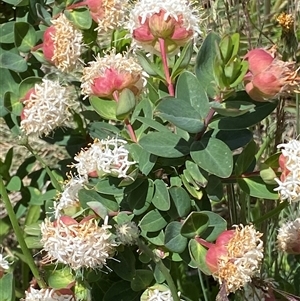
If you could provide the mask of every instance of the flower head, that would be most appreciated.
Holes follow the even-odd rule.
[[[277,145],[277,148],[282,148],[282,153],[279,158],[279,162],[282,172],[280,179],[276,178],[275,179],[279,186],[273,190],[278,191],[280,196],[281,200],[287,200],[291,203],[292,202],[296,202],[300,200],[300,141],[294,139],[287,143]]]
[[[235,230],[231,230],[223,232],[214,244],[208,249],[206,257],[206,263],[214,278],[218,279],[220,284],[225,283],[227,293],[234,292],[243,287],[246,283],[251,282],[251,278],[259,271],[261,262],[263,258],[263,241],[259,238],[263,235],[258,232],[252,226],[235,226]]]
[[[115,91],[120,92],[126,88],[130,89],[137,96],[141,91],[145,83],[145,80],[142,74],[143,70],[142,68],[133,57],[128,57],[113,53],[107,54],[103,57],[97,56],[96,61],[90,62],[88,67],[84,68],[81,87],[82,89],[82,93],[87,96],[94,95],[103,98],[113,99],[113,94]]]
[[[262,49],[253,49],[246,54],[245,59],[249,64],[249,71],[244,78],[245,89],[251,98],[257,101],[267,101],[281,94],[288,92],[295,91],[299,88],[300,82],[300,78],[298,75],[298,70],[295,70],[295,62],[285,62],[275,57],[272,53]]]
[[[131,34],[137,45],[148,51],[153,51],[160,52],[159,41],[160,38],[165,40],[165,43],[168,53],[173,53],[199,33],[198,16],[189,4],[188,1],[176,0],[139,0],[130,13],[130,19],[127,27],[130,31]]]
[[[282,12],[282,13],[278,15],[277,19],[276,19],[279,24],[282,28],[283,30],[287,32],[295,30],[294,29],[294,25],[295,21],[293,15],[291,14],[287,14],[284,12]]]
[[[68,88],[60,85],[58,81],[43,79],[42,83],[35,84],[34,88],[30,89],[25,96],[25,100],[22,100],[24,107],[21,116],[21,129],[28,135],[47,135],[57,127],[63,126],[68,119],[72,116],[70,109],[76,107],[76,103],[72,101],[70,92]]]
[[[277,237],[277,245],[280,250],[286,252],[290,254],[300,254],[300,218],[298,218],[293,221],[290,221],[283,224],[279,229]]]
[[[58,202],[55,202],[54,209],[55,207],[55,217],[58,218],[62,214],[63,210],[68,208],[71,207],[78,207],[80,206],[78,198],[78,193],[80,189],[84,188],[84,184],[87,183],[87,179],[83,177],[71,177],[65,184],[62,192],[59,197]]]
[[[173,301],[173,298],[170,289],[166,286],[157,284],[153,286],[148,288],[143,294],[141,300],[154,301]]]
[[[106,139],[100,141],[96,139],[93,144],[92,143],[88,149],[82,150],[79,154],[74,157],[74,159],[77,163],[72,164],[77,170],[78,174],[86,179],[90,175],[94,175],[95,173],[99,175],[108,174],[122,178],[128,177],[127,172],[131,165],[137,163],[133,161],[129,161],[129,152],[124,146],[127,142],[124,140],[116,138]]]
[[[87,268],[100,269],[106,265],[106,261],[114,254],[116,244],[111,234],[108,229],[112,227],[106,225],[98,226],[97,221],[92,218],[85,218],[79,223],[73,218],[67,216],[63,216],[54,222],[47,219],[41,224],[41,228],[43,249],[47,252],[43,262],[55,262],[69,265],[72,269],[77,270],[83,268]]]
[[[26,296],[25,299],[21,299],[21,301],[75,301],[73,294],[65,294],[59,291],[60,290],[49,289],[51,288],[44,289],[40,289],[40,290],[30,287],[28,291],[24,292]]]
[[[69,72],[73,70],[77,67],[78,63],[78,58],[80,57],[82,50],[82,46],[83,36],[81,32],[66,18],[64,14],[61,14],[58,18],[51,21],[53,25],[47,28],[44,34],[43,48],[43,52],[46,59],[58,68],[61,72]]]
[[[122,244],[127,245],[132,245],[136,243],[139,236],[139,232],[140,232],[137,226],[134,222],[127,222],[120,225],[116,225],[116,232],[117,238]]]
[[[99,34],[111,31],[118,28],[123,24],[125,17],[125,12],[128,5],[128,0],[101,0],[103,1],[95,0],[86,0],[84,2],[90,10],[91,15],[93,19],[98,25],[97,30]]]
[[[0,273],[2,269],[3,270],[8,270],[9,268],[9,263],[6,259],[7,257],[5,256],[4,258],[3,254],[0,253]]]

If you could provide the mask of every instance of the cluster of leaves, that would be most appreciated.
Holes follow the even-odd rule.
[[[147,92],[141,96],[137,105],[129,91],[124,91],[118,103],[92,96],[89,101],[78,98],[83,110],[75,114],[73,127],[55,130],[45,141],[65,147],[70,157],[59,163],[60,167],[51,170],[58,181],[63,181],[69,164],[76,153],[94,138],[121,137],[129,141],[128,149],[133,160],[137,162],[137,168],[132,171],[129,178],[119,179],[108,176],[91,180],[89,188],[78,191],[81,208],[95,213],[102,218],[117,212],[131,212],[130,219],[136,222],[140,229],[141,239],[153,250],[162,254],[162,260],[186,300],[199,300],[204,296],[212,301],[218,292],[216,283],[208,282],[199,289],[198,276],[192,272],[198,269],[201,276],[207,279],[210,274],[205,262],[206,249],[194,239],[200,237],[209,242],[214,242],[219,234],[234,224],[260,223],[279,214],[286,204],[277,207],[269,214],[259,219],[255,200],[278,200],[278,194],[273,191],[277,184],[273,181],[278,165],[278,153],[262,162],[258,145],[254,140],[252,127],[272,114],[277,105],[277,101],[260,103],[253,101],[240,86],[248,66],[239,56],[239,34],[221,38],[215,33],[210,33],[204,40],[192,66],[193,44],[188,44],[181,50],[180,55],[170,58],[171,78],[176,84],[175,97],[170,97],[167,92],[161,59],[154,55],[150,58],[142,52],[138,52],[139,62],[148,74]],[[37,43],[42,42],[42,36],[52,17],[71,3],[58,2],[46,4],[42,1],[9,0],[4,3],[16,6],[14,19],[1,25],[0,71],[2,77],[0,99],[0,113],[15,136],[22,134],[19,127],[22,108],[20,100],[33,85],[43,77],[41,64],[47,64],[39,50],[33,50]],[[42,266],[48,285],[56,289],[65,288],[76,280],[75,293],[83,300],[138,300],[146,289],[154,284],[163,284],[166,280],[164,275],[148,254],[136,252],[136,246],[119,247],[117,256],[107,264],[112,271],[108,273],[86,271],[79,277],[63,266]],[[0,172],[5,181],[7,191],[20,191],[22,199],[15,208],[15,213],[25,230],[24,234],[28,248],[41,249],[39,224],[52,207],[58,191],[49,182],[49,176],[46,169],[32,170],[36,160],[34,156],[27,158],[12,175],[10,169],[13,158],[13,148],[0,165]],[[95,25],[86,7],[65,12],[66,17],[82,30],[87,48],[84,59],[87,63],[95,53],[104,51],[96,43]],[[16,283],[16,294],[20,297],[29,285],[30,275],[24,256],[15,244],[12,249],[16,258],[11,268],[22,280],[20,286]],[[233,187],[241,194],[253,200],[248,207],[233,196],[233,217],[222,216],[213,210],[219,203],[226,204],[234,192]],[[12,274],[8,273],[0,281],[0,291],[5,300],[13,300],[14,290]],[[114,31],[111,44],[118,52],[122,52],[130,42],[123,31]],[[11,228],[10,221],[7,217],[0,221],[0,242],[6,242]],[[129,118],[139,143],[132,142],[122,121],[125,116]],[[78,87],[78,82],[74,76],[58,75],[71,85]],[[114,217],[118,223],[129,218],[125,213]],[[290,293],[300,294],[299,287],[285,287]]]

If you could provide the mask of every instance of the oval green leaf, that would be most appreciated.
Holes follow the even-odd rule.
[[[208,215],[197,212],[191,212],[184,222],[181,229],[181,235],[182,235],[187,238],[193,238],[196,236],[200,236],[200,234],[206,230],[208,226],[209,220]]]
[[[199,141],[194,142],[191,147],[191,156],[195,163],[199,165],[203,169],[210,173],[222,178],[226,178],[230,176],[232,171],[233,165],[233,157],[231,151],[227,145],[219,139],[213,138],[204,138]]]
[[[167,225],[165,232],[165,247],[169,249],[172,252],[178,253],[182,253],[185,249],[187,245],[187,238],[183,236],[182,237],[181,230],[182,225],[180,222],[174,221]]]

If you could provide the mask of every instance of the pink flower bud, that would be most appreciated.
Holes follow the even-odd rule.
[[[167,51],[168,53],[172,52],[184,44],[193,37],[194,33],[192,29],[185,28],[182,15],[176,18],[170,15],[169,14],[166,19],[166,13],[164,10],[160,10],[160,12],[154,14],[145,20],[145,22],[140,24],[137,28],[133,30],[133,36],[136,41],[147,46],[153,46],[156,51],[160,51],[158,39],[161,38],[165,40],[167,45]],[[141,21],[141,18],[138,19]]]
[[[197,14],[189,4],[181,0],[167,0],[163,1],[149,0],[139,0],[130,13],[130,18],[127,27],[132,35],[138,46],[142,47],[147,51],[160,52],[159,39],[164,39],[167,53],[172,53],[176,51],[194,37],[199,31]]]
[[[216,244],[212,245],[208,250],[206,256],[206,263],[208,267],[212,274],[216,273],[218,270],[218,262],[220,258],[220,257],[225,256],[226,258],[227,254],[227,247],[228,243],[230,240],[234,235],[235,231],[233,230],[228,230],[220,234],[216,241]]]
[[[112,98],[113,93],[116,91],[121,92],[125,88],[130,89],[134,87],[136,83],[140,78],[134,76],[130,73],[121,73],[116,70],[111,68],[105,70],[103,76],[95,77],[91,87],[93,94],[99,97],[106,98]],[[136,90],[132,92],[137,92]]]
[[[54,55],[54,43],[53,36],[55,35],[55,31],[56,31],[54,26],[51,26],[47,28],[44,33],[43,50],[44,56],[47,61],[52,62],[52,59]]]
[[[254,49],[249,51],[244,57],[244,59],[248,61],[249,65],[248,70],[254,75],[259,73],[266,69],[272,62],[274,58],[269,52],[261,48],[257,48],[259,49]]]
[[[249,71],[244,78],[245,89],[251,98],[257,101],[264,102],[276,97],[282,93],[294,91],[298,86],[299,88],[300,79],[294,69],[295,64],[292,62],[285,62],[273,57],[272,54],[263,49],[255,49],[248,52],[245,57],[249,64]]]

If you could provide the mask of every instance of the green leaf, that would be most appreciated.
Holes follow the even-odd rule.
[[[165,132],[169,133],[170,131],[163,125],[155,120],[151,119],[153,118],[148,118],[140,116],[139,115],[136,119],[149,127],[156,130],[160,132]]]
[[[160,78],[161,79],[165,79],[164,73],[162,71],[155,63],[151,62],[149,58],[141,51],[136,51],[136,53],[138,60],[140,64],[143,68],[143,70],[151,76]]]
[[[90,29],[92,22],[91,14],[88,8],[77,8],[76,9],[70,10],[65,10],[64,13],[68,20],[69,19],[77,28],[85,30]]]
[[[191,200],[189,195],[186,190],[181,187],[172,186],[169,190],[170,195],[172,199],[174,206],[176,211],[176,218],[179,217],[184,217],[188,215],[190,211],[191,207]]]
[[[191,41],[187,43],[186,44],[182,50],[179,57],[175,63],[173,69],[172,67],[172,71],[171,78],[174,79],[180,73],[182,69],[187,67],[191,59],[193,52],[193,42]]]
[[[90,190],[83,189],[79,190],[78,195],[80,203],[83,208],[87,208],[87,203],[92,202],[101,203],[108,211],[109,212],[115,212],[119,210],[119,207],[116,201],[112,198],[111,198],[107,195],[102,195],[93,190]]]
[[[152,232],[158,231],[165,227],[167,225],[167,221],[157,209],[156,209],[148,212],[142,219],[139,224],[140,227],[143,231]]]
[[[116,126],[109,124],[105,122],[91,122],[88,126],[88,131],[92,138],[105,139],[108,137],[112,137],[111,138],[115,137],[119,135],[120,131]]]
[[[217,51],[217,46],[220,41],[220,37],[216,33],[212,32],[207,35],[197,55],[196,62],[195,70],[196,74],[201,86],[206,90],[208,95],[212,97],[215,95],[215,88],[214,79],[213,64]]]
[[[39,237],[38,237],[29,236],[25,237],[25,242],[28,248],[31,249],[39,249],[43,248],[43,244],[41,242]]]
[[[19,51],[22,52],[26,53],[31,51],[31,50],[35,45],[37,41],[36,31],[32,25],[26,22],[16,22],[14,28],[14,32],[15,44]]]
[[[204,187],[206,186],[208,181],[208,177],[207,172],[204,172],[206,171],[200,169],[200,168],[197,164],[192,161],[187,160],[185,164],[187,170],[192,179],[199,185],[202,187]]]
[[[32,224],[28,225],[25,224],[24,232],[28,235],[35,236],[39,236],[41,232],[41,230],[40,226],[42,222],[43,221],[39,221],[35,223],[30,223]]]
[[[188,245],[190,256],[192,260],[190,265],[195,268],[196,268],[200,269],[203,273],[207,275],[211,275],[211,273],[208,268],[206,264],[206,256],[207,250],[195,240],[193,239],[191,239]]]
[[[170,209],[170,200],[168,190],[164,181],[159,179],[156,179],[154,182],[155,188],[154,197],[153,195],[152,203],[157,209],[162,211],[166,211]]]
[[[113,283],[106,292],[103,301],[114,301],[118,300],[127,301],[139,301],[140,292],[136,292],[132,290],[128,284],[128,282],[124,280]]]
[[[233,117],[238,116],[240,116],[250,111],[250,110],[255,108],[255,104],[245,101],[226,101],[221,103],[217,102],[211,102],[210,104],[213,109],[219,114],[223,116]]]
[[[110,120],[118,120],[116,116],[116,112],[117,104],[115,101],[109,100],[104,100],[94,96],[93,96],[89,98],[92,106],[99,115],[105,119]]]
[[[42,81],[42,79],[38,77],[28,77],[22,81],[19,86],[19,97],[22,99],[28,91],[32,88],[33,88],[36,83],[41,83]]]
[[[116,196],[123,195],[124,189],[126,188],[122,187],[118,187],[119,183],[121,182],[120,179],[109,177],[101,179],[95,186],[94,189],[98,192],[104,194],[112,195]]]
[[[182,224],[180,222],[174,221],[167,225],[165,232],[165,247],[169,249],[171,252],[180,253],[184,251],[187,245],[187,238],[181,235],[181,228]]]
[[[246,172],[249,167],[252,163],[256,161],[255,159],[256,149],[257,149],[256,144],[252,139],[249,144],[246,146],[242,152],[238,157],[235,164],[235,174],[236,176],[240,176],[242,173]]]
[[[14,37],[14,26],[15,22],[13,21],[11,21],[0,25],[0,43],[7,44],[15,43],[14,42],[15,38]]]
[[[123,252],[119,252],[118,254],[114,256],[115,260],[111,260],[109,265],[112,269],[118,276],[124,280],[130,281],[132,280],[134,276],[136,271],[135,268],[135,257],[131,249],[125,247]]]
[[[8,274],[4,274],[3,277],[0,278],[0,287],[1,301],[10,301],[15,300],[14,291],[15,291],[14,284],[14,275],[11,273],[6,273]]]
[[[153,279],[153,272],[149,270],[141,269],[140,270],[136,270],[135,276],[133,278],[130,285],[133,291],[140,291],[146,289],[151,283]]]
[[[181,233],[184,237],[189,238],[193,238],[196,236],[201,236],[201,233],[205,231],[207,228],[209,223],[209,219],[207,215],[197,212],[191,212],[184,222],[181,229]]]
[[[205,188],[207,194],[210,200],[217,202],[221,201],[223,198],[224,193],[223,186],[221,180],[217,177],[213,175],[210,175],[208,179],[208,183],[206,187]]]
[[[238,179],[238,184],[243,191],[251,196],[263,199],[277,200],[279,198],[278,193],[273,190],[278,186],[274,185],[267,185],[260,176],[253,176],[255,177]]]
[[[135,96],[131,90],[126,88],[119,94],[119,99],[117,103],[116,110],[116,116],[119,120],[123,120],[128,117],[128,116],[136,106],[136,101]]]
[[[146,179],[135,189],[131,191],[128,195],[127,201],[130,208],[130,209],[135,210],[140,210],[146,206],[147,206],[147,198],[148,192],[152,193],[150,201],[148,198],[148,202],[151,201],[153,194],[153,187],[152,182],[149,178],[149,180]],[[150,204],[149,202],[148,207]]]
[[[146,238],[148,242],[153,244],[157,246],[164,246],[164,237],[165,239],[164,231],[162,230],[154,232],[146,232],[142,231],[141,234],[142,236]]]
[[[191,133],[197,133],[201,131],[204,127],[200,114],[188,103],[184,100],[171,97],[166,97],[160,101],[156,109],[156,114],[162,118],[172,123],[176,126],[182,129]]]
[[[8,69],[17,72],[25,72],[27,69],[27,64],[24,58],[19,55],[15,54],[11,52],[5,52],[0,55],[0,68]]]
[[[191,156],[194,161],[202,168],[208,172],[222,178],[226,178],[230,176],[232,171],[233,165],[233,160],[231,151],[225,143],[218,139],[214,138],[204,138],[199,141],[194,142],[191,147]]]
[[[251,141],[253,137],[253,132],[247,129],[243,129],[241,130],[214,130],[211,136],[216,138],[222,141],[227,144],[228,147],[232,150],[238,149],[238,148],[242,147]],[[206,134],[210,134],[210,131],[204,135],[205,138]]]
[[[11,92],[6,92],[4,96],[4,105],[6,109],[14,115],[16,116],[20,116],[21,112],[22,112],[23,106],[19,99],[17,95]]]
[[[201,85],[198,79],[191,72],[185,71],[179,76],[176,87],[176,97],[180,99],[184,100],[192,106],[196,111],[200,115],[201,119],[205,119],[210,109],[209,100],[207,95],[204,89]]]
[[[227,230],[227,224],[226,220],[221,217],[220,215],[215,213],[211,211],[201,211],[201,213],[207,215],[209,219],[207,229],[202,233],[201,234],[201,238],[205,239],[206,241],[211,242],[215,241],[220,234],[226,230]]]
[[[28,226],[32,224],[34,224],[39,220],[41,213],[41,206],[35,205],[31,205],[28,210],[27,213],[25,221],[25,225]]]
[[[243,91],[240,92],[237,92],[235,97],[227,100],[228,101],[234,101],[243,100],[251,102],[251,101],[255,104],[255,108],[244,114],[240,116],[232,117],[223,117],[219,115],[214,116],[213,121],[208,126],[215,129],[227,130],[231,130],[244,129],[254,125],[269,115],[277,106],[277,102],[255,102]]]
[[[181,157],[189,153],[189,146],[187,141],[183,139],[179,136],[170,132],[154,132],[146,135],[140,139],[139,143],[144,149],[153,154],[159,156],[169,158],[176,158]]]
[[[157,157],[155,155],[151,154],[137,144],[130,144],[129,147],[130,153],[134,161],[138,162],[138,166],[140,170],[143,174],[147,176],[150,173],[156,162]]]
[[[22,183],[20,178],[17,176],[13,176],[8,183],[6,187],[7,190],[10,191],[19,191],[21,188]]]
[[[51,288],[58,289],[62,289],[68,287],[71,283],[75,281],[75,276],[73,275],[72,274],[71,270],[67,268],[66,268],[59,270],[56,269],[50,273],[48,280],[48,283]]]

